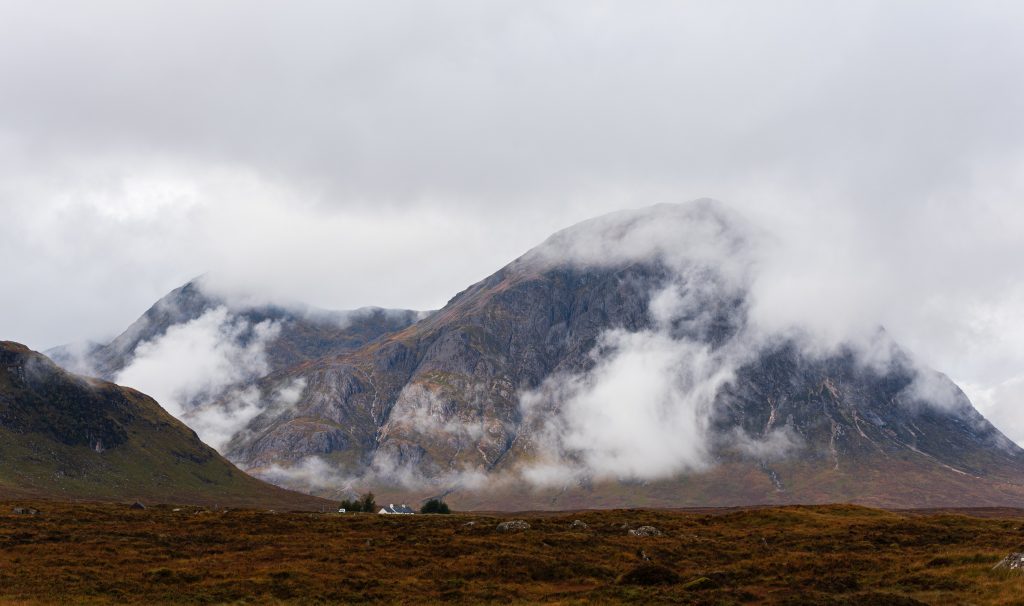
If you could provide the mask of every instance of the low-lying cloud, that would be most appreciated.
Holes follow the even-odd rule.
[[[401,393],[382,432],[383,443],[366,469],[350,469],[344,477],[317,458],[289,468],[272,468],[273,477],[306,487],[342,484],[349,487],[382,481],[414,489],[473,489],[519,479],[535,486],[562,486],[602,480],[656,480],[710,468],[721,449],[765,464],[791,456],[807,445],[791,425],[771,426],[758,436],[739,429],[716,433],[711,427],[722,390],[736,380],[739,371],[767,348],[785,341],[800,349],[803,356],[811,359],[851,352],[862,369],[881,375],[895,370],[913,378],[899,399],[910,407],[933,406],[953,412],[966,404],[955,384],[906,354],[883,328],[865,323],[840,323],[841,330],[823,332],[790,314],[770,318],[763,309],[756,313],[759,297],[768,284],[760,278],[778,260],[762,253],[773,241],[769,233],[757,230],[726,206],[705,199],[691,204],[659,206],[602,217],[558,233],[520,261],[526,268],[620,266],[641,262],[666,269],[666,277],[649,296],[647,329],[609,328],[599,335],[586,371],[551,374],[539,387],[518,393],[522,425],[497,427],[499,437],[507,430],[517,433],[531,453],[522,466],[490,472],[483,466],[430,469],[420,465],[416,449],[396,450],[387,441],[397,434],[414,446],[421,439],[443,443],[458,450],[479,448],[490,436],[481,420],[464,418],[437,389],[422,384],[409,384]],[[488,397],[481,384],[477,398]],[[480,409],[477,401],[463,411]]]
[[[678,286],[670,287],[652,297],[651,313],[655,328],[636,332],[614,329],[602,334],[592,354],[596,365],[586,373],[550,376],[539,389],[520,395],[525,418],[543,418],[538,443],[541,461],[524,472],[527,478],[539,483],[558,482],[574,476],[601,479],[652,479],[668,477],[683,471],[700,470],[707,466],[711,438],[708,425],[719,390],[734,378],[737,368],[746,360],[744,351],[733,346],[713,347],[709,342],[693,336],[706,332],[706,326],[693,326],[701,316],[701,309],[692,305],[701,298],[681,296]],[[680,318],[691,324],[683,335],[676,333]]]
[[[348,474],[343,470],[319,457],[311,456],[287,466],[275,464],[255,472],[257,476],[271,483],[309,492],[317,492],[330,491],[340,495],[355,491],[355,487],[360,484],[360,477],[354,474]]]
[[[513,481],[517,476],[510,474],[490,474],[478,469],[450,469],[437,474],[427,475],[414,465],[401,462],[391,453],[380,450],[366,468],[351,469],[332,463],[320,456],[309,456],[289,465],[274,464],[251,472],[269,482],[296,490],[346,497],[353,496],[373,486],[400,487],[407,490],[428,491],[440,494],[456,490],[476,490],[488,487],[494,487]]]
[[[1024,417],[1022,417],[1022,408],[1024,408],[1024,376],[1017,376],[990,387],[982,387],[971,384],[962,385],[964,390],[978,409],[1009,438],[1020,445],[1024,445]]]
[[[598,479],[619,478],[654,479],[705,467],[708,447],[707,419],[718,388],[732,377],[733,370],[704,345],[677,341],[655,332],[632,333],[616,331],[604,334],[600,347],[608,351],[589,373],[565,377],[552,377],[541,389],[542,394],[528,393],[523,395],[523,404],[528,413],[538,408],[538,400],[546,401],[545,411],[556,411],[544,428],[546,433],[541,452],[546,455],[537,472],[526,471],[527,477],[540,481],[558,464],[582,466],[574,475],[586,475]]]
[[[484,436],[484,427],[480,421],[464,420],[452,414],[445,401],[434,392],[423,385],[411,383],[401,391],[389,416],[388,429],[409,429],[420,434],[431,435],[444,434],[452,439],[471,444]]]
[[[770,233],[754,228],[729,208],[709,200],[616,213],[561,231],[523,260],[557,266],[626,265],[637,262],[664,266],[669,272],[669,284],[650,294],[648,313],[652,327],[634,332],[613,328],[602,333],[592,353],[593,366],[584,372],[552,375],[539,388],[520,394],[524,418],[536,424],[535,447],[539,457],[522,472],[527,479],[541,485],[605,479],[655,480],[712,466],[714,449],[723,448],[764,462],[788,456],[803,446],[801,437],[789,426],[775,427],[756,437],[741,431],[715,435],[710,426],[722,389],[734,381],[739,370],[773,344],[790,343],[808,360],[850,353],[861,368],[880,375],[896,372],[913,377],[899,399],[909,407],[932,406],[949,412],[962,411],[967,402],[954,383],[908,354],[876,323],[839,317],[827,328],[799,315],[801,307],[775,309],[772,298],[779,287],[763,277],[782,275],[781,258],[771,253],[778,243]]]
[[[308,0],[285,3],[166,1],[65,3],[58,8],[46,0],[8,0],[0,25],[0,108],[0,257],[5,261],[1,335],[40,349],[85,339],[108,340],[165,292],[203,271],[219,270],[240,288],[260,289],[336,310],[365,306],[434,308],[562,226],[616,209],[709,196],[728,201],[777,234],[780,242],[750,314],[764,326],[800,323],[837,341],[850,323],[883,324],[899,341],[960,383],[975,385],[979,406],[1009,424],[1024,419],[1015,391],[999,388],[1024,370],[1024,292],[1019,281],[1024,229],[1024,79],[1011,77],[1024,67],[1024,5],[1013,2],[788,2],[655,2],[638,11],[633,2],[400,2],[370,4]]]
[[[772,429],[762,436],[752,436],[737,427],[730,436],[726,436],[727,444],[747,456],[762,462],[768,462],[783,459],[799,450],[803,446],[802,439],[789,425],[780,428]]]
[[[267,320],[254,325],[242,318],[233,315],[222,305],[191,321],[170,326],[163,335],[137,345],[130,363],[115,376],[115,382],[135,388],[153,397],[169,412],[192,427],[204,441],[219,450],[268,405],[257,387],[242,385],[267,373],[266,346],[280,333],[280,324]],[[290,386],[277,395],[278,400],[295,402],[302,387]]]

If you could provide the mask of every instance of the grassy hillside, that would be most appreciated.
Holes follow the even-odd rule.
[[[989,511],[989,519],[953,513],[897,513],[851,506],[822,506],[688,512],[621,510],[522,515],[532,527],[521,532],[498,533],[496,525],[511,518],[481,515],[387,516],[372,514],[309,514],[160,507],[135,512],[124,506],[0,502],[0,601],[26,604],[279,603],[518,603],[587,604],[596,603],[905,605],[1024,604],[1024,573],[991,570],[1009,552],[1024,549],[1024,519],[1020,510]],[[631,536],[627,531],[645,524],[658,528],[662,536]],[[37,515],[13,515],[12,507],[33,505],[43,511]],[[578,518],[589,527],[572,528]]]
[[[48,359],[16,343],[0,342],[0,494],[11,497],[100,500],[141,500],[145,502],[316,509],[329,505],[326,501],[274,487],[246,475],[197,438],[195,433],[163,410],[153,399],[136,391],[102,381],[80,377],[61,370]]]

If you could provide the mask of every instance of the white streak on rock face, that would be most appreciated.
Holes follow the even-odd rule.
[[[232,387],[266,374],[269,370],[265,353],[266,345],[278,336],[280,327],[276,322],[266,321],[255,325],[231,315],[226,307],[218,307],[189,322],[172,326],[162,335],[137,347],[132,362],[117,375],[115,382],[136,388],[153,397],[170,413],[192,427],[202,439],[215,448],[221,449],[234,434],[241,429],[266,406],[255,387],[232,389]]]

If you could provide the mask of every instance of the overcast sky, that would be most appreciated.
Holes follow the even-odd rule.
[[[43,349],[65,342],[114,336],[165,292],[207,271],[234,287],[337,309],[369,305],[431,309],[566,225],[607,211],[708,196],[724,201],[785,240],[794,271],[778,277],[793,303],[813,301],[823,320],[876,319],[918,355],[965,386],[981,409],[1016,440],[1024,436],[1024,300],[1024,5],[1018,2],[681,2],[210,2],[64,2],[0,0],[0,264],[0,336]]]

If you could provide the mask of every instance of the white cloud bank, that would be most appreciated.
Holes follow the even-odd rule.
[[[612,210],[710,196],[729,202],[780,237],[778,272],[763,279],[779,286],[760,300],[765,322],[792,314],[828,333],[836,323],[878,323],[934,367],[1000,401],[978,404],[1006,424],[1024,419],[1023,403],[999,386],[1024,373],[1020,259],[1024,257],[1024,79],[1011,76],[1024,71],[1024,4],[999,0],[908,2],[697,2],[520,2],[355,3],[312,0],[278,3],[176,1],[57,3],[46,0],[9,0],[0,23],[0,212],[0,253],[4,274],[0,335],[42,350],[65,342],[110,338],[165,292],[210,269],[244,286],[338,310],[370,305],[429,310],[563,226]]]
[[[556,234],[524,259],[525,263],[585,266],[616,266],[634,263],[661,263],[669,270],[670,285],[650,294],[648,311],[653,327],[635,332],[618,329],[605,330],[591,354],[595,366],[584,373],[550,376],[537,390],[521,393],[521,406],[528,423],[540,425],[535,443],[540,459],[523,471],[525,478],[537,484],[561,484],[574,479],[656,479],[708,467],[712,436],[708,427],[719,390],[734,379],[738,368],[757,354],[756,331],[748,331],[743,320],[746,310],[732,307],[737,299],[747,297],[766,236],[728,207],[710,199],[679,205],[663,205],[599,217]],[[724,343],[715,344],[722,321],[734,323]]]
[[[648,309],[651,328],[634,332],[613,328],[602,333],[591,355],[593,367],[583,372],[550,376],[538,389],[520,394],[524,417],[538,428],[534,439],[539,458],[524,471],[524,477],[538,484],[562,484],[581,479],[653,480],[711,466],[713,448],[721,445],[761,461],[785,456],[802,443],[794,428],[783,425],[760,437],[739,432],[716,436],[709,428],[719,394],[745,364],[755,361],[766,347],[788,340],[810,357],[826,356],[850,350],[860,365],[884,374],[896,368],[915,373],[905,393],[909,403],[921,403],[949,410],[964,404],[958,389],[943,376],[904,356],[893,339],[867,318],[834,317],[830,323],[815,323],[830,311],[816,308],[817,301],[793,301],[790,306],[776,307],[777,291],[790,286],[763,277],[784,275],[786,259],[772,254],[780,242],[769,233],[755,228],[729,207],[708,199],[681,205],[662,205],[604,216],[557,233],[522,261],[573,266],[625,266],[638,262],[667,269],[670,284],[651,294]]]
[[[986,417],[1008,437],[1020,445],[1024,445],[1024,397],[1024,376],[1011,378],[991,387],[980,387],[970,384],[965,384],[961,386],[974,404]]]
[[[703,469],[707,463],[709,440],[707,421],[718,389],[733,377],[734,367],[720,356],[712,353],[706,345],[677,340],[655,331],[636,332],[612,331],[603,335],[600,348],[606,351],[591,371],[582,375],[550,378],[539,391],[522,394],[522,404],[527,416],[540,414],[548,417],[539,436],[541,461],[524,470],[524,477],[538,484],[562,483],[576,475],[602,479],[651,479],[668,477],[680,472]]]
[[[254,325],[232,314],[223,306],[210,310],[192,321],[171,326],[165,333],[152,340],[139,344],[130,363],[115,378],[115,382],[135,388],[153,397],[169,412],[195,430],[202,440],[219,450],[254,417],[271,405],[291,405],[298,399],[305,384],[289,384],[267,401],[256,386],[235,387],[268,373],[265,347],[279,335],[281,325],[268,320]]]

